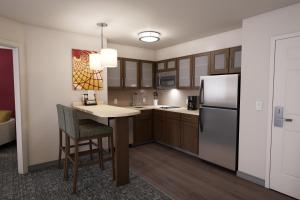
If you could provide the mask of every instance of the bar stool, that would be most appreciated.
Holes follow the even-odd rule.
[[[79,152],[79,142],[88,140],[97,139],[98,143],[98,148],[92,151],[98,153],[99,159],[95,161],[90,161],[83,164],[88,165],[98,163],[100,168],[103,170],[104,168],[104,161],[112,160],[112,167],[113,181],[115,178],[114,155],[114,151],[113,132],[112,128],[103,124],[90,120],[88,123],[80,124],[77,116],[78,112],[72,108],[63,106],[64,117],[65,121],[66,149],[66,158],[64,164],[64,179],[66,180],[68,177],[68,160],[73,164],[73,193],[77,193],[77,184],[78,166],[82,164],[79,161],[79,155],[85,155],[87,152]],[[110,141],[110,148],[112,149],[110,158],[103,159],[103,153],[102,140],[104,137],[108,137]],[[70,139],[74,140],[74,147],[75,151],[71,155],[70,150]],[[90,151],[87,151],[88,154]]]
[[[59,132],[59,148],[58,163],[58,167],[59,169],[61,167],[61,163],[62,153],[66,154],[65,153],[65,146],[62,145],[63,133],[62,135],[63,131],[65,133],[66,131],[64,115],[63,109],[63,105],[58,104],[56,105],[57,109],[58,116]],[[80,146],[89,145],[90,155],[90,159],[93,160],[92,148],[93,143],[92,140],[89,140],[89,142],[81,143],[79,144]],[[79,124],[84,124],[89,123],[93,120],[87,119],[80,119],[79,122]],[[74,145],[71,145],[70,148],[74,148]]]

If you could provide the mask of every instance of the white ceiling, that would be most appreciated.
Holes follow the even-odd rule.
[[[79,33],[99,36],[99,28],[95,27],[97,22],[106,22],[109,24],[104,33],[110,42],[154,49],[162,48],[183,42],[241,27],[242,23],[242,19],[299,2],[299,0],[0,0],[0,16],[16,20],[24,23]],[[161,32],[162,36],[159,42],[152,44],[147,44],[140,42],[137,38],[137,33],[145,30],[153,30]]]

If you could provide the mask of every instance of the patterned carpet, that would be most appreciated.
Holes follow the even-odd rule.
[[[91,199],[104,200],[139,200],[156,200],[160,199],[164,200],[171,199],[141,178],[130,172],[130,184],[121,187],[117,187],[113,184],[111,176],[111,167],[109,162],[105,166],[105,170],[101,171],[97,165],[84,167],[79,169],[78,186],[78,195],[71,194],[72,188],[71,175],[67,182],[63,181],[63,170],[59,169],[55,166],[49,166],[45,168],[31,172],[26,175],[20,175],[17,173],[16,150],[15,144],[7,144],[9,145],[0,146],[0,200],[13,200],[26,199],[35,200],[44,200],[53,199],[57,200],[68,199],[77,200],[82,199],[87,200]]]

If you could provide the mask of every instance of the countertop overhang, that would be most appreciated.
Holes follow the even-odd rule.
[[[141,113],[140,110],[139,110],[132,108],[126,107],[122,107],[107,105],[98,105],[90,106],[78,105],[74,105],[74,109],[75,108],[81,111],[89,113],[98,117],[104,118],[108,118],[127,117],[137,115]]]

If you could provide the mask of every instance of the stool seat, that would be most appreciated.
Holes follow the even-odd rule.
[[[108,134],[112,134],[113,130],[114,129],[108,126],[91,120],[92,121],[82,124],[79,125],[79,138],[83,138],[90,137],[98,136]]]
[[[97,122],[91,119],[80,119],[79,121],[79,125],[84,124],[93,123]]]

